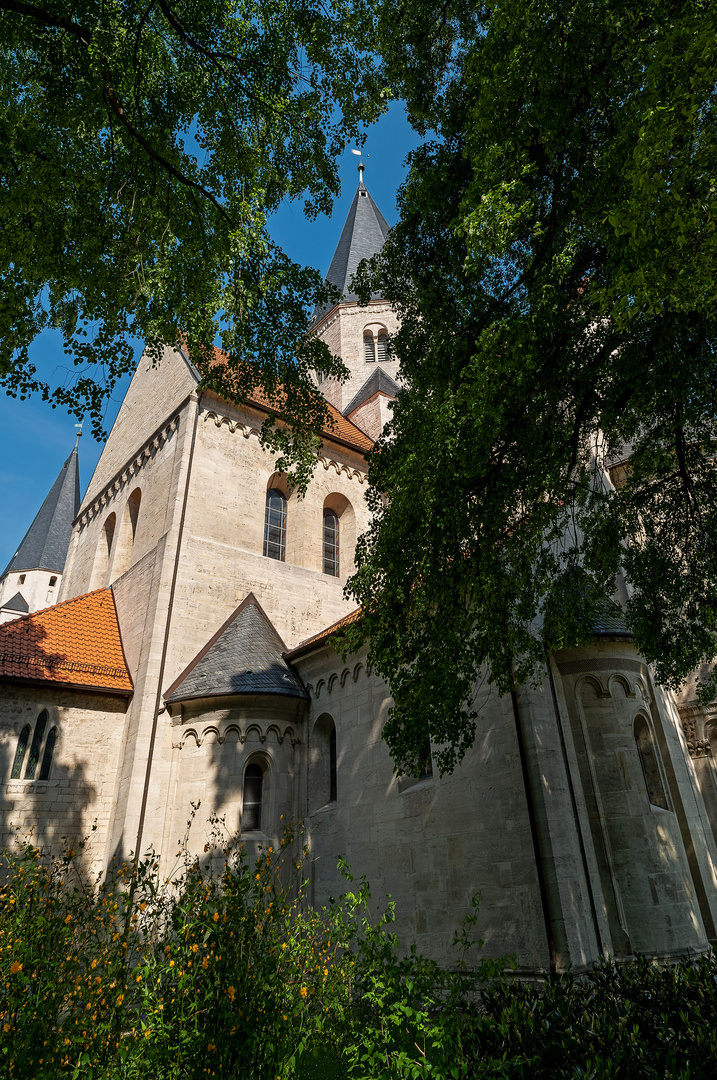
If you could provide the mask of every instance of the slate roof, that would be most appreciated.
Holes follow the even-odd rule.
[[[345,301],[357,301],[357,296],[351,289],[351,282],[361,261],[372,257],[382,249],[389,230],[389,226],[361,180],[354,197],[325,281],[341,291]],[[318,321],[333,305],[316,306],[312,318],[312,323]],[[382,299],[379,293],[372,295],[371,299]]]
[[[267,694],[308,698],[300,678],[284,658],[285,645],[253,594],[249,594],[242,603],[198,654],[167,691],[164,696],[167,703],[218,696],[241,694]]]
[[[72,523],[80,508],[80,489],[78,451],[76,446],[65,462],[56,480],[12,559],[1,576],[11,572],[39,569],[62,573],[66,559],[72,531]]]
[[[29,605],[20,592],[18,592],[9,600],[0,606],[3,610],[16,611],[24,614],[25,613],[29,612]]]
[[[328,439],[364,454],[373,447],[373,441],[329,402],[324,402],[328,409],[333,425],[323,429],[322,434]],[[272,399],[261,389],[257,386],[247,398],[247,403],[265,412],[273,411],[280,417],[287,396],[281,385]],[[228,362],[228,355],[215,347],[214,352],[214,364],[223,365]]]
[[[399,386],[391,376],[382,368],[376,367],[372,373],[357,393],[352,399],[344,411],[344,415],[348,417],[368,400],[378,393],[382,393],[394,400],[399,390]]]
[[[114,693],[120,696],[129,696],[132,692],[132,682],[125,661],[112,589],[103,588],[0,625],[0,680],[55,684]]]
[[[627,627],[621,610],[613,601],[605,601],[599,608],[598,617],[593,631],[596,637],[616,637],[628,639],[632,639],[634,635]]]

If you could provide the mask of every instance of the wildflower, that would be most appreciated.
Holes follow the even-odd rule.
[[[145,910],[147,906],[146,902],[142,902],[140,905],[140,911],[144,911]]]
[[[202,967],[205,971],[206,970],[208,966],[208,958],[206,957],[205,956],[202,962]]]
[[[64,920],[66,925],[68,925],[71,921],[72,917],[71,914],[68,914],[65,920]]]
[[[219,918],[219,913],[217,912],[215,912],[213,918],[213,919],[215,923],[218,922]]]
[[[234,1001],[235,995],[235,989],[233,986],[229,986],[227,990],[227,994],[232,1002]]]
[[[18,974],[22,969],[23,965],[15,961],[11,966],[11,974]]]
[[[305,999],[307,995],[307,988],[306,986],[302,986],[300,992],[302,999]]]
[[[281,948],[282,946],[282,950],[285,950],[287,947],[287,943],[285,942],[283,942]]]
[[[169,963],[170,968],[174,967],[175,966],[175,962],[172,958],[172,960],[170,960],[170,965]]]
[[[195,953],[198,951],[198,946],[196,943],[192,945],[191,950],[194,954]]]

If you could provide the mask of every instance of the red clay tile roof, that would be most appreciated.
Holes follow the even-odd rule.
[[[326,438],[338,442],[364,454],[374,446],[373,441],[358,427],[327,401],[327,406],[333,425],[324,429],[322,433]],[[274,398],[270,398],[262,389],[257,387],[247,399],[247,403],[267,412],[274,411],[280,416],[286,393],[280,388]],[[227,355],[215,347],[214,351],[216,365],[224,365],[228,359]]]
[[[333,636],[354,623],[361,617],[362,609],[358,608],[318,633],[302,641],[298,646],[284,653],[284,658],[291,661],[324,645]]]
[[[125,697],[132,693],[132,683],[125,661],[112,589],[103,588],[0,625],[0,680],[5,679],[58,684],[109,691]]]

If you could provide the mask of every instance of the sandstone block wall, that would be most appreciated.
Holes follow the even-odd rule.
[[[42,689],[0,684],[0,847],[11,847],[17,839],[29,838],[38,847],[61,851],[64,837],[74,846],[86,838],[85,860],[89,870],[96,871],[103,867],[128,703],[125,699],[64,689]],[[10,780],[20,730],[28,723],[33,731],[38,717],[44,709],[49,713],[45,736],[55,726],[58,733],[49,780]],[[28,761],[29,746],[24,764]]]

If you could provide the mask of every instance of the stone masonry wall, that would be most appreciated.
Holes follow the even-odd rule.
[[[89,869],[98,871],[103,865],[128,702],[123,698],[59,688],[47,689],[22,687],[3,683],[0,698],[0,846],[11,847],[16,839],[30,838],[37,846],[60,851],[63,836],[73,845],[86,838],[85,858]],[[35,723],[42,710],[47,710],[49,716],[44,739],[53,726],[58,728],[49,780],[10,780],[20,730],[28,723],[34,732]],[[27,765],[29,746],[23,762]]]

